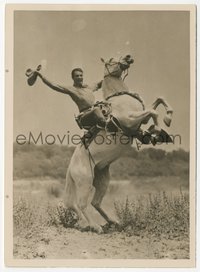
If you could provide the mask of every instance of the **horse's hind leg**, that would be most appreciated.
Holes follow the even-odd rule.
[[[77,199],[76,188],[75,183],[72,177],[71,176],[70,171],[68,171],[66,177],[66,183],[64,191],[64,204],[66,208],[69,208],[73,210],[77,213],[79,220],[85,219],[82,213],[77,204]]]
[[[66,205],[72,208],[78,212],[80,219],[84,218],[87,222],[91,228],[98,232],[102,232],[101,226],[97,224],[93,221],[92,217],[89,212],[88,207],[92,203],[89,203],[89,198],[91,194],[94,189],[93,185],[94,167],[91,163],[90,158],[89,160],[87,149],[81,147],[76,149],[71,160],[70,165],[68,171],[65,190],[66,195],[65,200]]]
[[[76,198],[75,204],[75,206],[73,202],[73,206],[78,209],[83,216],[87,221],[91,229],[97,231],[95,232],[101,233],[102,229],[100,225],[99,225],[95,222],[90,214],[89,208],[90,202],[89,204],[89,199],[94,189],[93,184],[93,177],[94,173],[93,168],[90,167],[90,163],[87,159],[87,157],[82,161],[82,165],[79,168],[75,167],[71,168],[71,176],[74,181],[75,189],[76,187],[76,191],[75,200]]]
[[[109,171],[109,165],[102,169],[98,169],[96,166],[94,173],[95,175],[93,184],[96,190],[91,203],[104,219],[110,224],[116,223],[113,220],[108,217],[108,216],[101,207],[101,205],[103,198],[104,197],[108,187],[110,178]]]
[[[96,232],[101,233],[102,231],[102,229],[100,225],[99,225],[95,222],[94,221],[90,215],[88,209],[88,205],[89,197],[93,190],[93,186],[85,183],[85,185],[79,187],[79,192],[77,200],[78,206],[78,207],[87,220],[91,229],[95,230]],[[82,176],[82,181],[84,185],[84,183],[85,179]],[[87,178],[88,180],[88,177]]]

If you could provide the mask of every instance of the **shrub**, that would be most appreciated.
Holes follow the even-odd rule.
[[[152,195],[150,194],[148,199],[141,199],[141,198],[136,201],[131,201],[127,198],[125,202],[115,202],[115,208],[116,214],[119,220],[120,228],[122,230],[128,231],[130,233],[134,234],[137,232],[141,233],[145,231],[150,234],[153,234],[157,236],[164,234],[170,237],[175,237],[189,234],[189,199],[188,195],[183,195],[181,191],[180,196],[168,197],[165,192],[157,194]]]
[[[22,197],[21,197],[14,203],[13,212],[13,222],[14,232],[16,232],[18,234],[25,232],[31,229],[38,220],[37,219],[38,213],[37,215],[37,210],[35,207],[35,205],[26,199]]]
[[[77,215],[72,209],[66,208],[64,207],[63,203],[60,203],[56,206],[47,205],[47,224],[48,226],[52,226],[54,225],[56,226],[61,225],[65,227],[66,228],[71,228],[75,226],[78,220],[78,216]]]
[[[55,203],[39,201],[39,202],[21,196],[18,200],[15,200],[13,208],[13,220],[14,234],[26,237],[26,235],[34,232],[35,230],[37,233],[40,227],[52,226],[56,226],[61,225],[67,228],[74,227],[78,220],[78,216],[73,210],[65,208],[63,204],[61,203],[56,206]]]
[[[66,208],[61,204],[57,207],[57,212],[60,223],[65,227],[68,228],[74,227],[78,220],[78,216],[77,215],[72,209]]]

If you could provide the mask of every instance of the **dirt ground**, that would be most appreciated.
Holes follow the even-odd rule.
[[[171,240],[163,238],[159,240],[157,237],[139,236],[128,236],[128,234],[115,232],[107,234],[99,234],[91,232],[84,232],[74,229],[66,229],[62,227],[57,228],[53,227],[49,227],[48,229],[44,229],[36,230],[36,233],[27,234],[25,238],[19,237],[14,237],[14,257],[18,259],[31,259],[36,258],[59,259],[102,259],[100,258],[113,259],[159,259],[163,258],[172,259],[185,259],[189,258],[188,240],[183,240],[179,238]]]
[[[166,236],[159,237],[145,233],[141,234],[130,235],[129,232],[112,230],[107,233],[99,234],[89,231],[83,231],[73,228],[66,228],[61,225],[55,226],[51,225],[49,226],[43,225],[41,220],[38,219],[37,226],[29,231],[19,233],[21,234],[14,233],[14,258],[19,259],[104,259],[185,259],[189,258],[189,239],[181,236],[170,238]],[[45,205],[45,201],[50,201],[52,205],[60,200],[56,198],[49,191],[50,181],[29,181],[15,181],[14,186],[15,197],[17,198],[22,196],[34,201],[32,203],[43,203],[41,206]],[[158,188],[154,185],[158,183],[159,179],[152,179],[143,183],[142,192],[136,182],[132,189],[129,184],[123,183],[123,192],[125,196],[131,194],[139,192],[143,194],[149,191],[149,187]],[[121,192],[121,185],[117,187],[113,182],[104,201],[104,206],[110,215],[114,215],[111,204],[115,199],[119,199]],[[169,186],[174,181],[168,178],[168,188]],[[167,184],[165,179],[162,184]],[[51,182],[55,186],[55,180]],[[104,222],[98,222],[101,224]],[[178,182],[176,182],[178,187]]]

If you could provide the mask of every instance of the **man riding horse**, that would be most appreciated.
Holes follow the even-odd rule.
[[[28,84],[33,85],[38,75],[45,84],[54,90],[70,95],[79,108],[80,114],[78,118],[82,127],[88,129],[93,125],[98,128],[97,137],[105,139],[112,134],[107,130],[116,131],[116,137],[109,137],[109,144],[104,140],[100,144],[95,141],[89,141],[90,145],[77,145],[70,161],[66,176],[66,183],[63,198],[65,207],[71,209],[77,213],[80,226],[82,221],[86,220],[90,228],[98,232],[102,232],[102,228],[93,217],[90,211],[93,205],[97,212],[111,225],[113,221],[101,206],[104,197],[108,188],[110,179],[110,174],[109,169],[111,164],[119,158],[130,154],[132,157],[132,137],[138,137],[143,143],[145,134],[141,129],[142,124],[147,124],[150,119],[153,119],[154,124],[149,127],[148,132],[151,140],[146,143],[152,142],[151,137],[163,136],[170,136],[160,128],[158,121],[157,107],[161,104],[165,107],[166,113],[164,120],[165,125],[169,126],[172,118],[172,109],[166,101],[160,97],[155,100],[149,107],[145,107],[141,98],[137,93],[129,92],[121,76],[125,73],[124,78],[127,74],[127,70],[133,61],[130,55],[128,55],[118,61],[111,59],[105,62],[105,72],[103,82],[97,85],[93,90],[97,90],[101,85],[103,94],[106,102],[95,104],[94,94],[87,86],[83,85],[83,74],[82,70],[78,69],[72,72],[72,77],[74,81],[74,85],[70,87],[63,87],[52,83],[43,77],[39,71],[41,67],[39,66],[36,71],[27,70],[26,74],[28,77]],[[125,144],[121,141],[121,137],[125,134],[130,140]],[[170,138],[166,138],[168,143]],[[163,138],[159,141],[163,142]],[[95,189],[94,195],[93,188]]]
[[[149,144],[152,139],[151,134],[156,132],[158,136],[161,130],[155,129],[157,125],[157,116],[151,111],[151,116],[156,124],[150,132],[143,132],[140,127],[142,123],[137,121],[138,125],[137,129],[133,132],[128,129],[127,125],[120,124],[120,119],[112,114],[112,108],[109,102],[113,97],[127,95],[137,100],[141,106],[142,114],[139,110],[135,115],[135,119],[142,117],[143,118],[145,107],[142,98],[136,93],[130,92],[122,79],[122,74],[125,73],[124,79],[128,74],[128,69],[134,61],[130,55],[127,55],[117,62],[112,58],[107,62],[101,59],[105,66],[104,79],[98,83],[92,88],[87,85],[83,84],[83,70],[80,68],[76,68],[72,70],[71,74],[73,81],[73,86],[66,87],[53,83],[43,76],[41,72],[41,65],[39,65],[35,71],[29,69],[25,72],[28,78],[28,84],[33,86],[38,76],[50,88],[56,91],[69,95],[79,108],[79,115],[75,118],[80,128],[89,131],[83,136],[83,141],[86,147],[101,129],[105,129],[106,131],[116,133],[114,132],[120,131],[130,136],[130,133],[144,144]],[[102,88],[103,94],[105,101],[95,103],[95,97],[93,92],[98,90],[98,89]]]

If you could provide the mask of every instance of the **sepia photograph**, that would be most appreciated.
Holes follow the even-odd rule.
[[[6,66],[5,70],[6,116],[5,131],[6,135],[5,158],[5,262],[7,266],[26,267],[190,267],[195,267],[195,170],[196,122],[195,55],[196,11],[193,5],[55,5],[7,4],[6,9]]]

